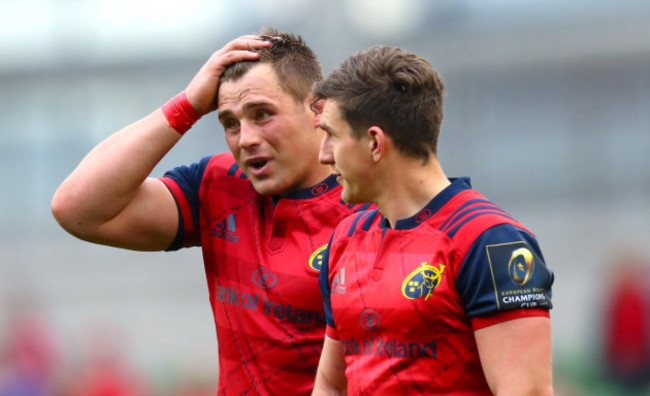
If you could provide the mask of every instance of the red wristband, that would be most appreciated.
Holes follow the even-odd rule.
[[[172,128],[182,135],[186,132],[201,118],[195,111],[187,98],[186,94],[184,91],[175,96],[162,106],[162,111]]]

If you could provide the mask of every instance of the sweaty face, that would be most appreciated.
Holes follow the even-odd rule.
[[[239,79],[222,83],[218,93],[219,119],[224,128],[227,143],[238,164],[250,179],[255,189],[262,195],[281,195],[317,184],[328,175],[328,170],[318,163],[318,152],[322,134],[315,129],[314,115],[310,109],[308,98],[302,103],[296,103],[293,97],[281,89],[274,71],[269,64],[260,64],[255,66]]]
[[[332,166],[332,173],[337,176],[337,181],[343,186],[342,199],[347,203],[358,203],[371,202],[372,192],[371,188],[373,177],[371,172],[373,163],[370,148],[372,141],[365,135],[358,139],[353,136],[353,132],[349,124],[341,118],[338,104],[330,99],[326,99],[323,110],[318,119],[320,127],[326,132],[321,144],[319,156],[320,163]]]

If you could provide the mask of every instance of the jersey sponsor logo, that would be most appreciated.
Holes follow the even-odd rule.
[[[425,297],[425,301],[429,298],[440,283],[446,266],[440,262],[437,267],[432,265],[428,265],[427,262],[423,262],[420,267],[409,274],[402,283],[402,294],[409,299],[413,299]]]
[[[328,245],[329,244],[325,244],[312,253],[309,260],[309,265],[312,269],[317,271],[320,272],[322,267],[324,257],[323,252],[327,249]]]
[[[255,312],[260,312],[267,316],[273,316],[279,320],[302,324],[317,325],[326,325],[325,318],[323,312],[305,310],[301,308],[296,308],[290,303],[285,304],[279,303],[275,303],[265,296],[255,293],[243,293],[234,286],[229,287],[220,286],[216,286],[214,296],[217,301],[232,307],[238,307]]]
[[[359,318],[361,326],[367,330],[373,330],[379,327],[381,320],[380,316],[378,312],[372,309],[366,309],[360,314],[360,318]]]
[[[312,195],[317,196],[321,195],[328,191],[329,187],[328,184],[324,183],[320,183],[312,188],[311,191]]]
[[[380,357],[415,358],[425,357],[428,358],[435,358],[437,354],[436,339],[427,343],[421,342],[406,342],[395,339],[385,339],[376,337],[372,337],[368,339],[358,340],[353,337],[346,340],[341,340],[344,350],[344,355],[374,355]]]
[[[277,277],[269,270],[263,267],[261,267],[253,273],[252,279],[255,285],[259,287],[264,289],[269,288],[273,286],[277,283]]]
[[[230,214],[223,218],[221,222],[217,223],[211,230],[211,234],[212,236],[224,239],[229,242],[238,243],[239,238],[236,234],[236,218],[234,214]]]
[[[341,295],[345,294],[346,290],[345,281],[345,267],[343,267],[336,275],[333,282],[332,281],[331,289],[331,293],[334,294],[341,294]]]
[[[542,260],[532,252],[526,242],[522,241],[500,244],[488,245],[486,249],[494,284],[498,308],[502,310],[515,308],[542,307],[551,308],[549,293],[549,287],[552,282],[552,275],[545,266]]]

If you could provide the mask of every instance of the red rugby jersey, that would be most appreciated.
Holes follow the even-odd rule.
[[[468,178],[455,180],[415,216],[397,222],[393,230],[376,209],[350,216],[338,226],[326,251],[320,279],[328,326],[328,335],[342,342],[347,365],[348,395],[406,394],[491,395],[482,370],[473,330],[503,321],[523,316],[549,316],[552,275],[546,267],[535,237],[500,208],[472,189]]]
[[[166,173],[162,179],[176,199],[182,223],[176,240],[169,250],[201,244],[210,298],[217,330],[219,354],[219,394],[282,395],[310,394],[322,346],[325,328],[323,305],[318,286],[318,278],[323,251],[335,227],[342,218],[365,206],[347,205],[340,200],[341,188],[332,176],[312,188],[295,192],[285,198],[263,196],[257,193],[230,153],[206,158],[190,167],[180,167]]]

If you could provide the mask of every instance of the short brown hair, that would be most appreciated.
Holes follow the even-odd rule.
[[[357,137],[366,129],[375,125],[383,129],[393,140],[398,150],[407,155],[427,161],[432,153],[436,156],[438,139],[443,118],[443,108],[444,84],[435,70],[425,59],[396,47],[376,46],[369,49],[350,56],[324,80],[315,84],[312,90],[316,100],[330,98],[338,103],[342,118],[350,125]]]
[[[303,102],[310,93],[312,85],[323,78],[321,66],[314,52],[306,45],[301,36],[291,33],[285,33],[273,28],[263,28],[260,33],[260,37],[273,43],[271,47],[253,50],[260,53],[259,59],[254,61],[243,61],[231,64],[225,70],[220,79],[220,83],[237,80],[247,73],[254,65],[261,63],[269,63],[274,70],[281,88],[293,97],[296,102]]]

